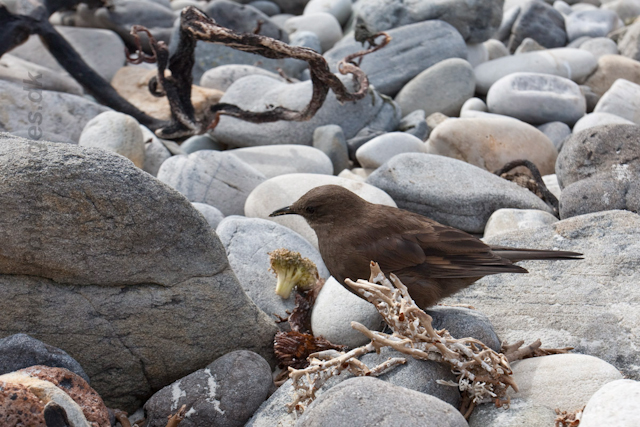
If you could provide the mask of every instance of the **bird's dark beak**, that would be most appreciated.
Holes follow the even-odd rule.
[[[282,208],[275,211],[270,214],[269,217],[274,217],[278,216],[291,214],[295,214],[295,212],[291,210],[291,207],[289,206]]]

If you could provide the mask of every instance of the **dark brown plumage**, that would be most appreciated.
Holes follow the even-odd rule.
[[[315,187],[290,206],[274,211],[270,216],[293,214],[302,215],[318,236],[320,253],[328,269],[334,278],[343,284],[346,277],[354,280],[368,278],[370,274],[369,261],[376,261],[385,274],[394,273],[407,287],[412,297],[419,306],[424,308],[434,305],[440,300],[468,286],[485,275],[504,273],[527,273],[527,270],[512,263],[523,260],[580,259],[581,254],[575,252],[491,247],[466,232],[444,225],[418,214],[397,208],[369,203],[352,192],[342,187],[334,185]]]

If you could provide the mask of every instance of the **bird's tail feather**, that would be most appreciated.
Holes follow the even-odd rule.
[[[569,251],[543,250],[521,248],[512,248],[508,247],[492,246],[492,252],[513,262],[516,262],[524,260],[561,260],[582,259],[583,254]]]

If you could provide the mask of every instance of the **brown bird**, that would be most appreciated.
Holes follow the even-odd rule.
[[[582,254],[576,252],[511,248],[507,247],[490,246],[464,231],[444,225],[421,215],[397,208],[370,203],[343,187],[334,185],[326,185],[312,189],[290,206],[274,211],[269,217],[291,214],[301,215],[317,234],[320,252],[327,268],[335,279],[344,284],[345,277],[353,280],[369,278],[370,272],[370,261],[376,261],[385,274],[394,273],[406,285],[411,296],[420,307],[425,308],[434,305],[440,300],[468,286],[485,275],[504,273],[527,273],[527,270],[512,263],[523,260],[579,259]]]

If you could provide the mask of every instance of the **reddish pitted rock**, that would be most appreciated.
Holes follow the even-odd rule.
[[[4,382],[0,382],[0,413],[2,417],[2,427],[9,427],[27,426],[31,427],[46,427],[43,413],[45,404],[24,385]]]
[[[80,406],[85,417],[90,423],[94,423],[96,427],[110,427],[109,417],[107,408],[98,393],[90,387],[88,383],[81,377],[74,373],[64,368],[54,368],[41,365],[37,365],[17,371],[27,373],[29,376],[50,382],[65,392]]]

